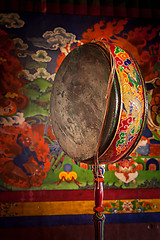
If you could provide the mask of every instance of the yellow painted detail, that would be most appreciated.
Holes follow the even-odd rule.
[[[6,216],[33,216],[56,215],[74,215],[89,214],[93,214],[93,209],[95,204],[94,201],[56,201],[54,202],[24,202],[8,203],[6,211],[6,203],[0,203],[0,206],[2,210],[0,213],[0,217],[4,217],[3,210],[3,208],[5,208]],[[142,213],[145,212],[160,212],[160,199],[144,199],[136,200],[132,199],[134,200],[104,200],[103,204],[105,208],[104,214],[119,213],[138,213],[142,211],[143,209]]]

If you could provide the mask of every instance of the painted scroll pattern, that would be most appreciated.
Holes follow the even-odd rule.
[[[104,204],[104,208],[106,213],[115,213],[113,214],[120,213],[143,213],[152,211],[156,211],[154,210],[158,207],[152,202],[154,201],[144,200],[135,199],[133,200],[117,200],[105,203]]]
[[[108,152],[106,156],[112,156],[109,161],[113,161],[122,158],[131,147],[136,140],[140,131],[142,123],[144,116],[144,92],[141,77],[135,62],[131,56],[125,51],[119,47],[110,44],[109,47],[115,60],[116,64],[116,70],[118,77],[120,85],[121,91],[121,115],[118,129],[114,140],[111,147]]]
[[[144,101],[142,86],[140,79],[139,74],[134,63],[131,59],[127,53],[119,50],[120,52],[117,53],[115,59],[118,64],[120,64],[119,63],[121,59],[122,65],[118,65],[117,64],[118,70],[118,75],[120,76],[120,80],[122,84],[122,113],[121,117],[122,117],[120,124],[119,133],[119,139],[117,142],[116,146],[116,150],[118,155],[126,149],[126,145],[137,136],[138,132],[139,132],[142,121],[142,117],[143,113],[141,110],[144,106],[143,99]],[[115,50],[115,54],[117,50],[117,48],[116,47]],[[118,49],[120,49],[119,46]]]

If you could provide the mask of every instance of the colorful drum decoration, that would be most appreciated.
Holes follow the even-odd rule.
[[[136,61],[128,52],[121,48],[106,42],[104,41],[96,41],[82,45],[76,48],[69,53],[62,63],[57,72],[54,83],[51,96],[51,120],[54,133],[61,147],[66,153],[69,156],[75,160],[90,164],[94,164],[94,156],[104,120],[104,116],[106,108],[106,96],[109,79],[112,69],[111,56],[115,65],[115,72],[112,87],[109,98],[109,104],[98,155],[99,162],[105,164],[117,161],[126,157],[132,152],[140,139],[145,125],[147,113],[147,98],[143,79]]]
[[[144,81],[138,65],[135,59],[127,52],[120,47],[109,44],[108,47],[109,47],[113,57],[115,60],[116,68],[116,72],[119,82],[120,87],[121,103],[119,118],[119,122],[118,124],[116,133],[110,145],[102,155],[100,156],[99,161],[104,163],[117,161],[126,157],[132,152],[138,143],[141,137],[146,123],[148,108],[147,93],[146,93]]]

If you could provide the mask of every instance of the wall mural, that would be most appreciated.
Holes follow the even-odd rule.
[[[131,154],[129,158],[113,164],[105,165],[106,169],[104,177],[104,189],[135,188],[160,188],[160,82],[159,74],[160,70],[160,27],[157,23],[150,20],[106,18],[106,17],[58,15],[22,13],[24,14],[12,13],[0,13],[0,77],[1,81],[0,90],[0,190],[31,190],[72,189],[93,189],[94,185],[93,181],[92,166],[80,163],[66,156],[58,144],[51,128],[50,117],[50,98],[51,90],[55,75],[58,68],[65,57],[75,47],[96,39],[104,38],[109,42],[119,46],[130,52],[136,59],[141,69],[147,88],[149,106],[149,110],[146,128],[140,141],[135,151]]]

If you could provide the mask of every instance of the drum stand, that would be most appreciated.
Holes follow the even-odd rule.
[[[104,177],[103,175],[105,171],[105,167],[101,166],[97,165],[99,166],[94,165],[93,168],[94,180],[95,184],[94,195],[95,203],[93,219],[95,232],[95,240],[104,240],[104,228],[105,216],[103,212],[104,211],[103,202],[103,189]]]

